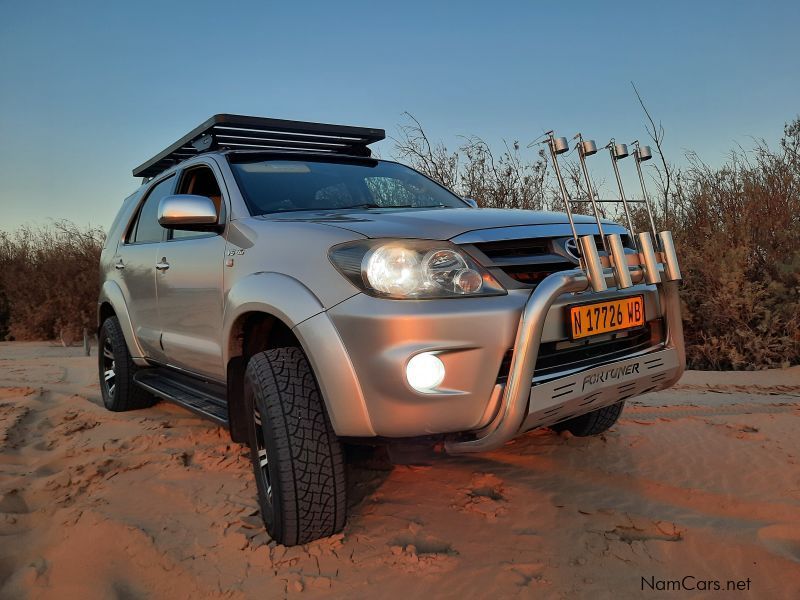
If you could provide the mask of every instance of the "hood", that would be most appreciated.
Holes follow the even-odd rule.
[[[569,224],[566,213],[507,209],[435,208],[426,209],[381,209],[345,211],[324,211],[309,213],[295,213],[283,215],[270,214],[259,218],[280,221],[305,222],[322,224],[347,230],[372,238],[411,238],[447,240],[471,231],[533,225]],[[575,223],[595,224],[594,217],[574,215]]]

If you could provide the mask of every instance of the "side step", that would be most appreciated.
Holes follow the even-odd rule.
[[[224,386],[217,383],[193,378],[162,367],[157,367],[138,371],[134,377],[135,383],[144,389],[159,397],[182,406],[201,416],[209,419],[220,425],[228,427],[228,412]]]

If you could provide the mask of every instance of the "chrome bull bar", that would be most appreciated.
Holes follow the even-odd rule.
[[[483,452],[496,449],[520,433],[528,413],[536,361],[538,356],[543,327],[549,310],[557,298],[566,293],[584,292],[591,287],[586,273],[582,269],[552,273],[538,284],[527,301],[520,318],[508,377],[505,385],[499,384],[495,387],[492,397],[500,395],[500,404],[495,416],[487,426],[476,432],[476,438],[466,440],[452,439],[445,441],[445,450],[451,454]],[[669,387],[677,381],[685,367],[685,354],[677,282],[664,280],[658,287],[666,330],[665,348],[675,352],[678,368],[674,370],[672,377],[661,382],[660,388]],[[632,283],[645,282],[645,272],[640,266],[634,266],[629,270]],[[614,286],[616,274],[610,269],[603,269],[603,275],[606,285]],[[665,268],[658,264],[659,272]]]
[[[669,376],[657,384],[659,389],[671,386],[680,376],[685,368],[685,355],[678,288],[681,275],[671,233],[667,231],[657,232],[640,164],[653,156],[648,146],[640,146],[638,140],[631,143],[642,190],[642,200],[631,200],[626,197],[617,163],[630,155],[627,145],[616,143],[613,137],[605,147],[609,152],[620,196],[620,200],[599,200],[586,165],[586,158],[597,153],[595,141],[586,139],[579,133],[574,137],[586,188],[587,200],[570,198],[560,169],[558,156],[569,151],[569,141],[563,137],[556,137],[551,130],[542,144],[547,144],[574,241],[581,253],[580,268],[551,274],[537,285],[525,305],[517,332],[510,369],[505,386],[496,385],[490,398],[500,397],[500,406],[493,420],[470,440],[448,440],[445,444],[446,451],[453,454],[488,451],[500,446],[520,432],[528,412],[535,367],[545,320],[552,305],[562,294],[591,291],[600,292],[612,287],[623,290],[639,283],[657,285],[667,331],[665,349],[670,351],[670,360],[674,365]],[[636,254],[626,253],[619,234],[605,234],[598,204],[604,202],[622,202],[629,231],[636,247]],[[571,206],[575,202],[591,202],[604,255],[599,254],[594,234],[578,237]],[[633,202],[645,203],[651,231],[634,234],[629,205]],[[627,361],[624,357],[610,365]]]

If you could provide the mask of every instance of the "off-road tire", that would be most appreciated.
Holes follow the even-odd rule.
[[[98,365],[102,397],[104,406],[109,410],[117,412],[146,408],[151,406],[158,401],[155,397],[134,383],[133,378],[138,368],[132,361],[118,318],[114,316],[106,319],[100,329],[98,336]],[[113,360],[113,388],[105,377],[109,366],[108,360]]]
[[[578,437],[583,437],[597,435],[606,431],[615,424],[623,410],[625,402],[621,401],[615,404],[593,411],[583,415],[566,420],[551,426],[554,431],[560,432],[566,430]]]
[[[344,456],[341,445],[333,430],[311,368],[304,353],[297,347],[283,347],[258,353],[249,359],[245,374],[244,396],[251,423],[248,435],[262,516],[268,532],[276,542],[289,546],[305,543],[337,533],[344,527],[346,516],[346,485]]]

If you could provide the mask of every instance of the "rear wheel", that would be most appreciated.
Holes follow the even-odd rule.
[[[341,445],[333,430],[308,361],[300,348],[286,347],[258,353],[250,359],[245,374],[244,391],[245,401],[251,416],[249,440],[262,517],[273,540],[285,545],[301,544],[336,533],[344,527],[346,515],[345,467]]]
[[[133,380],[137,368],[131,359],[123,333],[117,317],[110,317],[103,324],[99,332],[98,366],[101,390],[104,406],[109,410],[117,412],[145,408],[153,405],[157,401],[155,397],[136,385]]]
[[[583,437],[597,435],[606,431],[616,423],[623,409],[625,402],[621,401],[617,403],[574,418],[566,420],[551,426],[550,428],[557,432],[568,431],[578,437]]]

